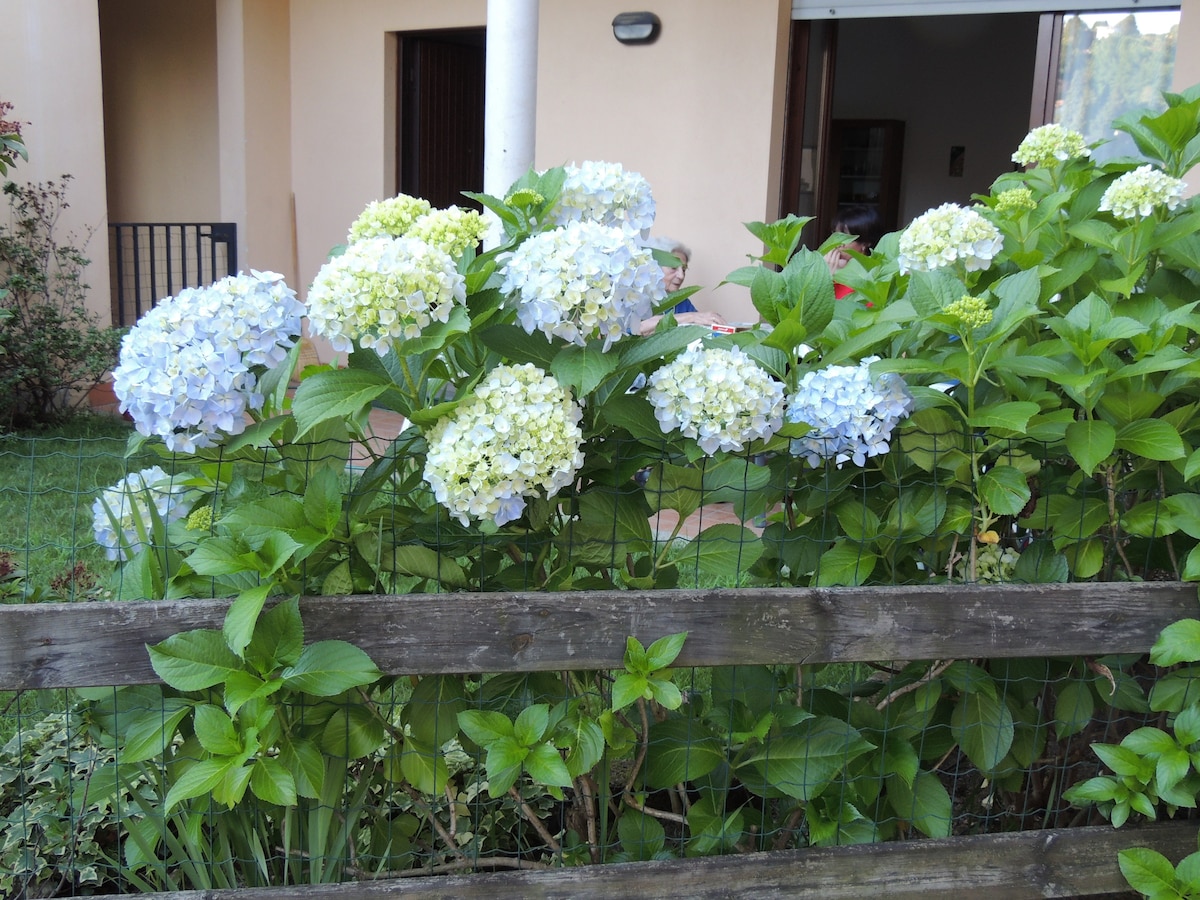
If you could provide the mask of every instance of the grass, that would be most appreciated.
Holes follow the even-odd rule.
[[[26,599],[82,599],[113,567],[96,543],[92,531],[92,504],[99,492],[131,472],[150,464],[151,457],[124,458],[131,425],[118,417],[99,415],[79,415],[52,429],[0,435],[0,554],[7,554],[8,565],[24,572]],[[0,599],[5,596],[5,582],[0,581]]]

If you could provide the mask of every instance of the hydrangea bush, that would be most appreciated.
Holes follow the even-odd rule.
[[[322,749],[327,741],[355,742],[359,790],[401,797],[425,827],[457,784],[448,767],[461,746],[483,747],[468,778],[542,833],[528,797],[579,795],[596,766],[648,761],[642,804],[688,780],[687,853],[721,852],[760,840],[759,823],[804,813],[794,839],[822,844],[951,831],[951,800],[937,776],[948,741],[924,741],[924,722],[948,734],[983,781],[1016,795],[1052,729],[1060,742],[1086,726],[1046,710],[1147,703],[1124,658],[1106,661],[1115,691],[1078,660],[1046,661],[1055,701],[1003,699],[985,662],[912,663],[885,677],[879,700],[845,714],[845,698],[814,696],[764,670],[678,712],[684,699],[666,672],[684,638],[629,645],[625,671],[612,681],[532,676],[519,687],[444,676],[419,679],[400,719],[353,705],[377,703],[375,667],[346,648],[320,648],[340,664],[309,680],[297,605],[301,594],[659,588],[682,583],[813,586],[1165,578],[1200,580],[1200,396],[1193,373],[1200,369],[1200,214],[1178,180],[1200,160],[1200,90],[1167,97],[1167,111],[1122,119],[1145,159],[1097,162],[1079,136],[1057,127],[1033,132],[985,195],[932,209],[836,274],[855,293],[839,302],[823,255],[843,238],[811,250],[800,245],[805,218],[749,224],[764,251],[726,279],[749,293],[760,323],[734,335],[683,325],[639,337],[636,322],[672,301],[634,236],[652,223],[652,202],[639,177],[602,163],[528,173],[502,196],[472,195],[498,222],[496,246],[478,247],[475,220],[405,198],[370,209],[308,291],[308,320],[339,349],[335,364],[306,368],[293,395],[286,384],[295,367],[294,297],[271,276],[241,276],[246,289],[203,292],[205,316],[181,315],[194,296],[168,301],[131,335],[118,384],[148,444],[187,454],[197,527],[169,560],[125,537],[128,595],[233,597],[222,631],[182,634],[150,651],[169,685],[184,695],[176,723],[196,717],[164,815],[201,801],[216,822],[253,805],[320,816]],[[781,739],[790,754],[824,741],[828,772],[802,786],[774,774]],[[331,720],[280,728],[284,691],[319,684],[335,702],[302,699]],[[679,522],[713,502],[729,502],[742,524],[717,523],[681,545]],[[367,424],[377,406],[408,420],[399,435],[373,440]],[[679,771],[663,758],[700,741],[711,769]],[[618,832],[644,834],[653,815],[617,803]],[[609,852],[582,839],[556,846],[558,857],[577,863]],[[180,678],[174,660],[209,654],[211,679]],[[882,708],[916,727],[880,746]],[[726,809],[715,780],[745,792],[748,812]],[[119,518],[99,522],[108,548],[127,530]],[[285,312],[273,318],[256,306],[263,291]],[[898,759],[908,775],[876,777]],[[256,314],[219,312],[243,302]]]

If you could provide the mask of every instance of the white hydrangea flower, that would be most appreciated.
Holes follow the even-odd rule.
[[[689,349],[650,376],[648,396],[663,434],[676,430],[695,441],[710,456],[719,450],[739,452],[752,440],[768,438],[781,428],[784,405],[784,388],[738,348],[705,348],[701,346]]]
[[[405,236],[420,217],[429,213],[433,208],[427,200],[399,193],[397,196],[380,201],[374,201],[369,204],[350,226],[347,241],[351,243],[375,237],[390,237],[395,238]]]
[[[443,209],[433,210],[419,217],[404,236],[419,239],[446,252],[457,261],[468,248],[477,246],[486,234],[488,225],[479,212],[470,209],[464,210],[456,205]]]
[[[1033,128],[1024,139],[1011,157],[1013,161],[1023,166],[1040,165],[1050,165],[1057,161],[1064,161],[1075,158],[1089,157],[1091,153],[1082,134],[1066,128],[1057,122]]]
[[[550,213],[551,220],[560,226],[573,221],[589,221],[604,225],[619,227],[631,232],[642,233],[649,232],[655,217],[655,205],[649,184],[639,173],[626,171],[621,164],[598,161],[586,161],[579,166],[570,165],[565,167],[566,176],[561,194]]]
[[[1099,207],[1100,211],[1111,211],[1115,217],[1129,220],[1151,216],[1157,208],[1164,207],[1169,210],[1175,210],[1182,201],[1186,185],[1184,181],[1172,177],[1150,165],[1146,164],[1117,178],[1104,193]]]
[[[186,516],[191,508],[183,496],[184,487],[173,483],[167,473],[157,465],[129,475],[104,491],[93,503],[93,530],[97,543],[104,548],[107,559],[124,561],[136,554],[146,545],[143,536],[149,539],[152,535],[153,521],[150,512],[151,503],[164,523],[170,523]]]
[[[499,527],[522,516],[527,498],[541,494],[550,497],[573,482],[575,474],[583,464],[581,420],[582,410],[556,380],[532,364],[498,366],[476,387],[471,397],[446,417],[441,418],[427,436],[428,452],[423,475],[440,503],[465,527],[475,520],[491,519]]]
[[[898,260],[901,274],[910,271],[928,271],[949,266],[961,259],[967,271],[987,269],[1003,245],[1003,239],[998,229],[975,210],[950,203],[946,203],[919,216],[900,235]]]
[[[465,281],[449,254],[418,239],[378,237],[352,243],[343,254],[328,261],[317,274],[307,298],[311,331],[329,339],[334,351],[351,351],[356,343],[363,348],[372,348],[383,357],[395,341],[414,340],[434,321],[446,323],[455,304],[466,305]]]
[[[114,389],[122,411],[129,413],[141,435],[162,437],[169,450],[187,453],[214,445],[222,435],[238,435],[246,428],[246,411],[261,409],[264,397],[256,391],[259,371],[280,365],[299,336],[304,308],[278,273],[252,271],[250,275],[229,276],[205,288],[189,288],[163,301],[143,316],[123,339],[119,363],[114,372]]]
[[[892,432],[896,424],[911,413],[913,400],[902,378],[895,374],[885,374],[872,381],[868,367],[879,357],[868,357],[857,366],[831,366],[804,375],[788,404],[787,418],[790,422],[809,424],[813,429],[805,437],[791,442],[791,454],[807,460],[812,467],[818,467],[823,460],[832,458],[840,468],[848,460],[861,467],[868,458],[887,453]]]
[[[621,229],[589,222],[571,222],[567,225],[529,237],[507,258],[502,292],[515,296],[518,320],[527,333],[540,331],[550,339],[553,335],[583,347],[591,337],[603,336],[605,351],[625,334],[636,333],[638,324],[652,313],[654,305],[666,297],[662,271],[649,250],[639,246],[632,237]]]

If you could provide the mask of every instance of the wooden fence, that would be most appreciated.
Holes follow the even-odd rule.
[[[676,666],[696,666],[1099,655],[1148,652],[1161,628],[1183,617],[1200,617],[1196,586],[1174,583],[1098,583],[1050,585],[891,587],[819,589],[752,589],[326,597],[301,599],[307,640],[342,639],[361,647],[388,674],[490,673],[620,668],[628,635],[646,642],[682,630],[690,633]],[[339,900],[401,893],[412,897],[721,897],[746,895],[834,899],[856,897],[986,898],[1069,897],[1128,891],[1117,865],[1118,849],[1149,845],[1176,862],[1197,847],[1197,823],[1184,821],[1121,828],[1089,827],[541,871],[420,877],[322,886],[175,893],[150,896],[239,900],[330,897]],[[220,628],[228,600],[0,606],[0,688],[12,690],[151,683],[157,680],[144,646],[191,628]]]

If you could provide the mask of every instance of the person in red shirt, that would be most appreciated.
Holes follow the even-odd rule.
[[[870,255],[876,243],[883,234],[882,220],[876,207],[871,205],[854,205],[839,208],[832,225],[833,231],[854,236],[853,240],[826,253],[825,259],[834,278],[835,298],[842,299],[853,293],[852,289],[836,280],[837,274],[851,258],[846,251],[852,250],[864,255]]]

